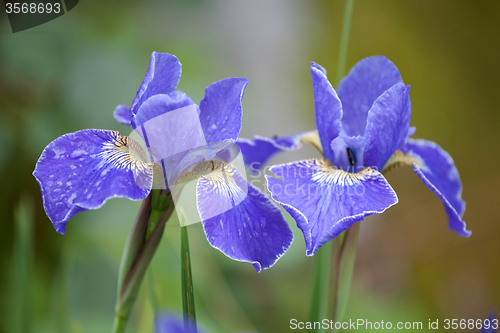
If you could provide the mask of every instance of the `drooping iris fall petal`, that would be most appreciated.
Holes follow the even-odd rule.
[[[270,168],[271,172],[282,179],[267,176],[268,188],[274,200],[281,204],[288,213],[294,218],[304,235],[307,255],[312,255],[325,243],[338,236],[356,222],[361,221],[366,216],[381,213],[398,202],[396,194],[382,175],[378,172],[368,168],[358,173],[351,173],[335,168],[326,160],[307,160],[283,165],[277,165]]]
[[[197,205],[207,238],[210,244],[232,259],[252,263],[257,271],[271,267],[288,249],[293,239],[293,233],[279,210],[270,199],[244,179],[235,168],[230,165],[226,164],[222,166],[216,166],[216,170],[208,175],[200,177],[197,186]]]
[[[45,211],[58,232],[64,234],[67,221],[77,213],[84,210],[100,208],[108,199],[116,197],[127,198],[133,200],[143,200],[151,190],[153,173],[151,164],[146,162],[146,158],[140,146],[128,137],[121,136],[118,132],[103,130],[83,130],[63,135],[52,142],[44,149],[33,173],[40,185]]]
[[[471,231],[466,229],[466,225],[462,218],[465,208],[465,203],[461,197],[462,191],[462,185],[458,171],[451,156],[438,145],[430,141],[419,139],[407,139],[402,150],[406,154],[412,157],[416,161],[413,165],[414,171],[424,183],[443,203],[449,222],[449,229],[455,231],[460,235],[466,237],[471,236]]]

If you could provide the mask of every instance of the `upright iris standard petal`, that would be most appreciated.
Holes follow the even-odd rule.
[[[465,208],[465,202],[461,199],[462,185],[458,171],[450,155],[434,142],[420,139],[407,139],[402,150],[406,154],[411,156],[417,161],[414,165],[414,171],[430,190],[436,194],[442,201],[449,220],[449,229],[455,231],[461,236],[466,237],[471,236],[471,231],[466,230],[466,225],[462,218]]]
[[[197,204],[207,239],[211,245],[219,250],[232,259],[252,263],[257,271],[271,267],[288,249],[293,239],[293,233],[278,208],[262,193],[246,181],[232,165],[225,164],[223,168],[219,168],[215,172],[199,178],[197,188]]]
[[[283,151],[293,151],[301,148],[304,143],[308,142],[314,145],[320,145],[318,134],[317,130],[314,130],[283,137],[266,137],[256,136],[252,139],[248,139],[238,138],[237,143],[240,148],[244,158],[245,165],[249,166],[252,172],[256,172],[264,166],[268,160],[276,154]]]
[[[358,173],[349,173],[342,170],[333,168],[327,160],[306,160],[289,164],[272,166],[270,170],[282,179],[273,178],[266,175],[269,190],[274,200],[281,204],[296,221],[298,226],[303,232],[306,244],[306,254],[312,256],[324,244],[339,235],[356,222],[361,220],[366,216],[381,213],[398,202],[396,194],[381,174],[374,170],[367,168]]]
[[[33,173],[40,185],[45,211],[58,232],[64,234],[66,223],[72,216],[81,211],[100,208],[109,198],[120,197],[136,200],[144,199],[150,192],[152,184],[152,165],[145,162],[145,155],[139,145],[127,137],[121,136],[118,132],[102,130],[83,130],[77,132],[64,135],[51,142],[44,150]]]
[[[130,108],[126,105],[121,104],[123,105],[118,105],[115,109],[113,113],[115,120],[121,124],[128,126],[131,126],[131,117]]]
[[[384,165],[394,152],[402,146],[408,134],[411,115],[411,104],[409,94],[410,87],[399,82],[382,94],[374,103],[368,114],[365,132],[366,144],[364,154],[364,165],[381,170]]]
[[[207,145],[199,117],[199,108],[184,93],[176,92],[170,95],[163,94],[152,96],[141,105],[137,114],[134,118],[134,123],[138,126],[134,128],[144,140],[149,149],[153,159],[157,163],[162,166],[168,184],[173,184],[177,176],[194,163],[210,157],[206,150]],[[204,148],[199,153],[205,154],[200,159],[192,154],[188,157],[194,157],[187,160],[184,158],[199,146]]]
[[[195,104],[185,93],[178,91],[168,94],[161,94],[155,95],[142,102],[136,113],[131,118],[131,127],[135,129],[150,120],[169,112],[183,108]]]
[[[333,140],[339,135],[341,130],[342,104],[337,94],[328,80],[325,69],[312,62],[311,69],[311,73],[313,86],[315,109],[315,113],[316,123],[324,155],[327,159],[332,160],[334,159],[334,154],[330,145]]]
[[[142,103],[152,96],[159,94],[170,94],[174,92],[180,79],[181,73],[181,65],[178,59],[174,56],[170,54],[153,52],[151,56],[149,66],[145,76],[130,109],[132,115],[135,115]]]
[[[403,83],[401,76],[397,68],[390,60],[383,56],[373,56],[361,60],[351,69],[349,73],[339,84],[337,91],[343,107],[343,116],[342,120],[343,128],[349,136],[363,135],[367,122],[368,112],[377,98],[392,86],[398,83]]]
[[[205,95],[200,104],[200,120],[207,142],[224,142],[226,141],[235,142],[241,129],[242,109],[242,100],[244,92],[249,80],[244,78],[227,78],[211,84],[205,90]]]

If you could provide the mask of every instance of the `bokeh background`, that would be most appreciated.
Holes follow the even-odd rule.
[[[344,1],[201,1],[87,1],[81,1],[70,13],[48,23],[13,35],[4,12],[0,12],[0,135],[0,332],[21,332],[21,325],[29,326],[27,332],[109,332],[112,326],[118,267],[123,246],[140,203],[111,199],[101,210],[82,212],[70,221],[65,237],[56,233],[43,210],[39,187],[31,174],[44,146],[62,134],[86,128],[114,129],[127,136],[129,129],[116,123],[111,115],[116,105],[132,101],[146,71],[151,51],[173,53],[183,62],[183,74],[179,87],[199,103],[208,84],[225,77],[240,76],[250,79],[243,103],[243,138],[255,135],[285,135],[314,128],[313,100],[309,69],[310,60],[325,66],[334,81]],[[398,66],[406,83],[411,85],[412,125],[417,127],[416,137],[436,141],[453,156],[461,175],[467,207],[464,218],[473,234],[468,240],[448,231],[446,216],[439,200],[419,180],[409,167],[395,170],[386,177],[399,195],[399,204],[379,216],[367,218],[362,224],[350,301],[345,318],[395,322],[439,320],[450,319],[481,319],[500,304],[500,221],[499,199],[500,84],[500,1],[457,1],[453,0],[387,1],[355,0],[347,60],[347,69],[366,56],[384,54]],[[288,332],[290,319],[307,320],[313,258],[306,257],[303,237],[294,226],[295,240],[290,250],[273,268],[257,274],[251,265],[232,261],[208,245],[200,225],[190,226],[191,250],[199,322],[213,332],[252,330],[263,332]],[[153,308],[181,312],[179,241],[179,227],[175,218],[167,224],[166,232],[135,306],[128,332],[152,332]],[[273,159],[274,163],[318,156],[312,147]]]

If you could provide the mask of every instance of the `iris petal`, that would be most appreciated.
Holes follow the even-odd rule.
[[[419,163],[414,163],[414,171],[429,189],[439,197],[443,203],[449,222],[449,229],[457,232],[460,236],[467,237],[471,235],[471,231],[466,229],[466,225],[462,218],[465,208],[465,202],[461,199],[462,185],[458,171],[451,156],[438,145],[430,141],[419,139],[407,139],[402,150],[405,153],[416,159]]]
[[[377,98],[389,88],[398,83],[403,83],[401,76],[397,68],[390,60],[383,56],[373,56],[361,60],[351,69],[349,73],[338,85],[338,95],[342,102],[343,112],[342,124],[344,129],[349,136],[363,135],[366,127],[368,112]]]
[[[235,142],[241,129],[242,109],[242,100],[245,88],[250,80],[243,78],[227,78],[211,84],[205,90],[205,95],[200,104],[200,120],[205,136],[207,142],[221,142],[228,141]]]
[[[218,249],[231,259],[252,263],[257,271],[271,267],[288,249],[293,239],[293,233],[280,211],[271,200],[244,179],[232,165],[227,165],[216,173],[202,177],[198,180],[197,191],[197,205],[207,239],[212,246]]]
[[[83,130],[77,132],[64,135],[51,142],[44,150],[37,164],[33,174],[40,184],[45,211],[58,232],[64,234],[66,223],[72,216],[81,211],[100,208],[109,198],[121,197],[133,200],[142,200],[149,194],[152,184],[152,165],[145,162],[144,152],[135,142],[126,137],[121,136],[118,132],[102,130]]]
[[[180,92],[180,99],[172,99],[172,95],[158,95],[151,97],[142,104],[136,117],[141,125],[135,129],[144,140],[149,148],[151,154],[154,161],[163,167],[164,173],[168,184],[173,184],[178,175],[184,171],[191,165],[210,157],[199,117],[199,109],[189,98]],[[199,154],[204,155],[199,158]]]
[[[152,96],[142,103],[136,112],[131,118],[131,127],[135,129],[145,123],[168,112],[181,109],[195,104],[185,93],[178,91],[168,94],[160,94]]]
[[[181,77],[181,65],[178,59],[174,56],[170,54],[153,52],[151,56],[148,69],[141,85],[132,103],[131,109],[131,113],[135,115],[142,103],[152,96],[159,94],[170,94],[174,92]]]
[[[316,124],[323,149],[324,156],[331,161],[334,159],[334,154],[330,145],[333,140],[339,135],[341,130],[342,104],[337,94],[328,80],[325,70],[321,67],[313,62],[310,69],[312,78],[315,107],[315,114]]]
[[[409,94],[410,87],[400,83],[390,88],[377,98],[369,112],[365,131],[366,143],[364,154],[364,165],[381,170],[384,165],[394,152],[402,146],[409,132],[409,127],[411,115],[411,104]]]
[[[115,109],[113,113],[114,119],[119,123],[127,126],[131,126],[131,115],[130,108],[126,105],[118,105]]]
[[[240,148],[244,158],[245,165],[249,166],[251,171],[255,173],[265,165],[269,159],[273,157],[276,154],[283,151],[293,151],[301,148],[304,143],[308,142],[316,145],[320,145],[318,135],[316,130],[305,132],[283,137],[266,137],[256,136],[252,139],[248,139],[238,138],[237,143]]]
[[[266,175],[269,190],[274,200],[281,204],[285,209],[296,221],[298,226],[303,232],[306,245],[306,254],[311,257],[324,244],[339,235],[356,222],[363,220],[365,216],[381,213],[398,202],[396,194],[382,175],[377,171],[367,168],[358,173],[349,173],[342,170],[333,168],[328,161],[312,159],[283,165],[272,166],[270,170],[282,179],[273,178]]]

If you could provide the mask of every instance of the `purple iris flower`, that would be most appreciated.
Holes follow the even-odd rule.
[[[239,145],[245,158],[245,163],[255,170],[277,152],[297,149],[304,143],[311,143],[321,150],[325,159],[313,159],[273,166],[269,169],[277,178],[266,175],[271,196],[295,219],[305,238],[307,255],[312,255],[323,245],[368,215],[379,214],[398,202],[396,194],[382,174],[393,167],[404,164],[412,164],[416,174],[442,201],[449,220],[449,229],[465,237],[470,235],[462,218],[466,204],[461,198],[462,186],[458,172],[451,157],[435,143],[425,140],[408,138],[415,133],[415,127],[410,127],[411,105],[409,93],[410,87],[404,84],[398,69],[391,61],[381,55],[360,60],[341,82],[336,92],[327,78],[325,69],[315,63],[311,64],[317,131],[308,132],[280,138],[269,138],[257,137],[252,140],[239,140]]]
[[[176,90],[181,74],[181,64],[174,55],[153,52],[146,75],[130,108],[120,104],[114,112],[115,119],[121,123],[128,125],[144,139],[152,162],[148,161],[146,152],[133,140],[114,131],[90,129],[64,135],[51,142],[44,150],[33,173],[40,185],[45,211],[58,233],[64,234],[67,221],[80,211],[99,208],[110,198],[119,197],[142,201],[148,195],[157,182],[157,170],[161,170],[163,187],[169,188],[187,174],[198,178],[196,189],[197,208],[209,243],[232,259],[252,263],[257,271],[271,267],[288,249],[294,236],[280,211],[270,199],[246,181],[234,166],[228,161],[219,160],[211,163],[206,161],[227,151],[236,140],[241,128],[242,107],[241,103],[248,80],[243,78],[230,78],[221,80],[208,86],[199,107],[184,93]]]

